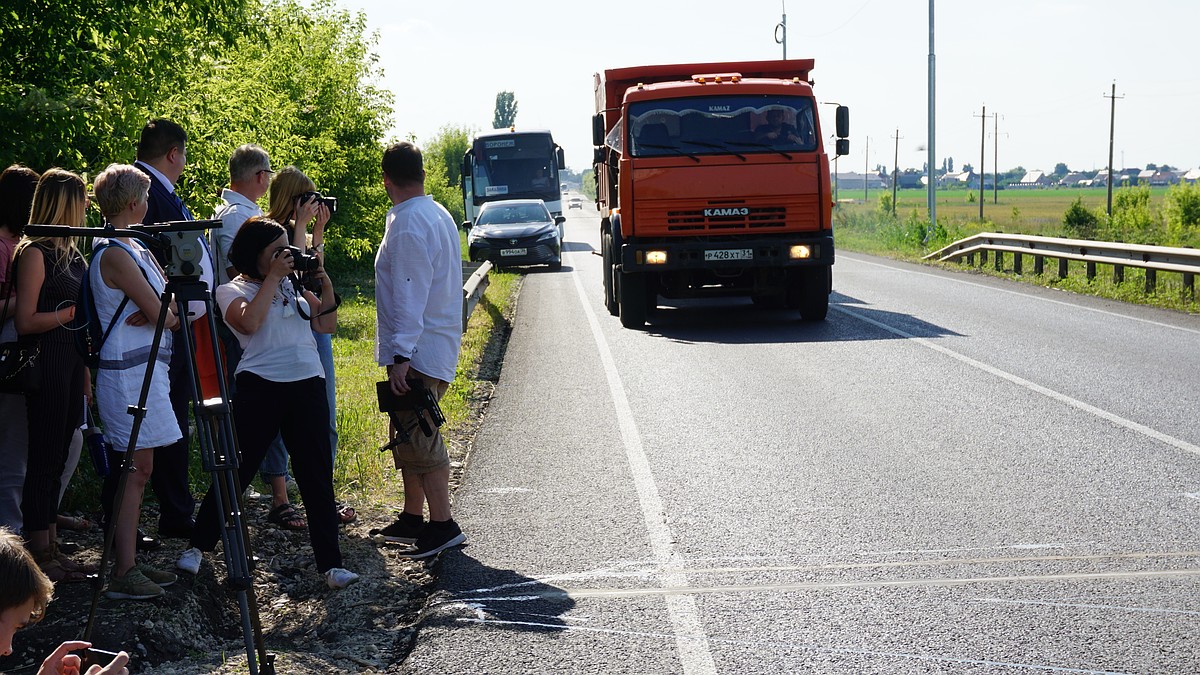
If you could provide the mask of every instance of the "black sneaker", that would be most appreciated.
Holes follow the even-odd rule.
[[[385,542],[395,543],[414,544],[425,526],[423,518],[403,511],[398,519],[391,524],[381,529],[371,529],[368,534],[372,536],[382,536]]]
[[[466,539],[465,535],[453,519],[443,522],[430,522],[416,539],[416,546],[414,550],[401,552],[397,555],[406,558],[417,559],[431,557],[446,549],[462,544]]]

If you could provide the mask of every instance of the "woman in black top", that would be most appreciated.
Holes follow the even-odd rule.
[[[66,327],[75,316],[75,303],[87,265],[71,238],[25,236],[17,246],[14,259],[18,311],[13,319],[20,337],[38,341],[41,382],[39,391],[27,397],[28,431],[28,460],[22,498],[23,529],[31,552],[43,571],[54,581],[81,581],[89,570],[59,552],[56,543],[57,502],[72,433],[83,421],[84,396],[90,396],[90,375],[74,345],[73,339]],[[40,179],[34,195],[30,224],[84,226],[87,203],[85,184],[78,175],[61,169],[50,169]]]

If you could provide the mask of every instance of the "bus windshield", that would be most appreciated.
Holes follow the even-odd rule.
[[[770,95],[740,95],[669,99],[634,103],[629,106],[629,134],[633,157],[645,157],[683,155],[730,154],[812,152],[818,148],[812,98],[807,97]]]
[[[475,139],[473,146],[472,178],[474,196],[478,202],[494,199],[536,198],[555,202],[561,198],[554,143],[549,134],[514,134]]]

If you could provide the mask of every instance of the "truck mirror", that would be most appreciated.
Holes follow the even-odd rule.
[[[463,156],[462,167],[462,176],[465,177],[470,175],[472,162],[471,161],[471,151],[466,151]]]
[[[847,106],[838,106],[836,109],[836,134],[838,138],[844,139],[850,136],[849,127],[849,111]]]
[[[604,118],[603,113],[598,113],[592,117],[592,128],[593,146],[603,146],[605,137]]]
[[[836,152],[837,156],[841,156],[848,155],[850,151],[850,143],[848,138],[841,138],[836,140]]]
[[[605,161],[605,151],[603,147],[594,148],[593,164],[603,164]]]
[[[560,147],[556,147],[556,157],[558,166],[561,170],[566,168],[564,150]]]

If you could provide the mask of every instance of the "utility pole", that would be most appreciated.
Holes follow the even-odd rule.
[[[926,236],[926,242],[937,225],[936,209],[935,148],[936,132],[935,125],[935,79],[934,0],[929,0],[928,6],[929,42],[928,67],[928,101],[927,106],[928,128],[927,163],[927,201],[930,219],[930,227]]]
[[[775,42],[782,45],[782,59],[787,60],[787,37],[786,14],[786,9],[785,0],[781,0],[782,12],[782,20],[775,28]]]
[[[1119,97],[1115,94],[1115,79],[1112,85],[1111,93],[1103,96],[1111,99],[1110,126],[1110,143],[1107,182],[1107,215],[1111,220],[1112,212],[1113,167],[1114,132],[1115,130],[1115,101],[1119,98],[1124,98],[1123,95]]]
[[[892,214],[894,218],[897,213],[897,206],[896,202],[897,194],[898,170],[898,141],[904,137],[899,137],[899,128],[896,129],[896,134],[893,138],[895,139],[895,148],[894,155],[892,201]]]
[[[998,114],[993,114],[994,124],[994,152],[993,157],[994,161],[993,184],[993,189],[994,205],[998,204]]]
[[[986,119],[988,117],[986,113],[986,106],[982,106],[981,114],[977,117],[981,117],[981,144],[979,170],[979,218],[981,222],[984,220],[983,197],[984,188],[985,160]]]
[[[863,176],[864,186],[864,204],[869,204],[869,195],[868,188],[869,184],[868,179],[869,151],[869,143],[870,139],[868,135],[864,148],[864,172]]]

